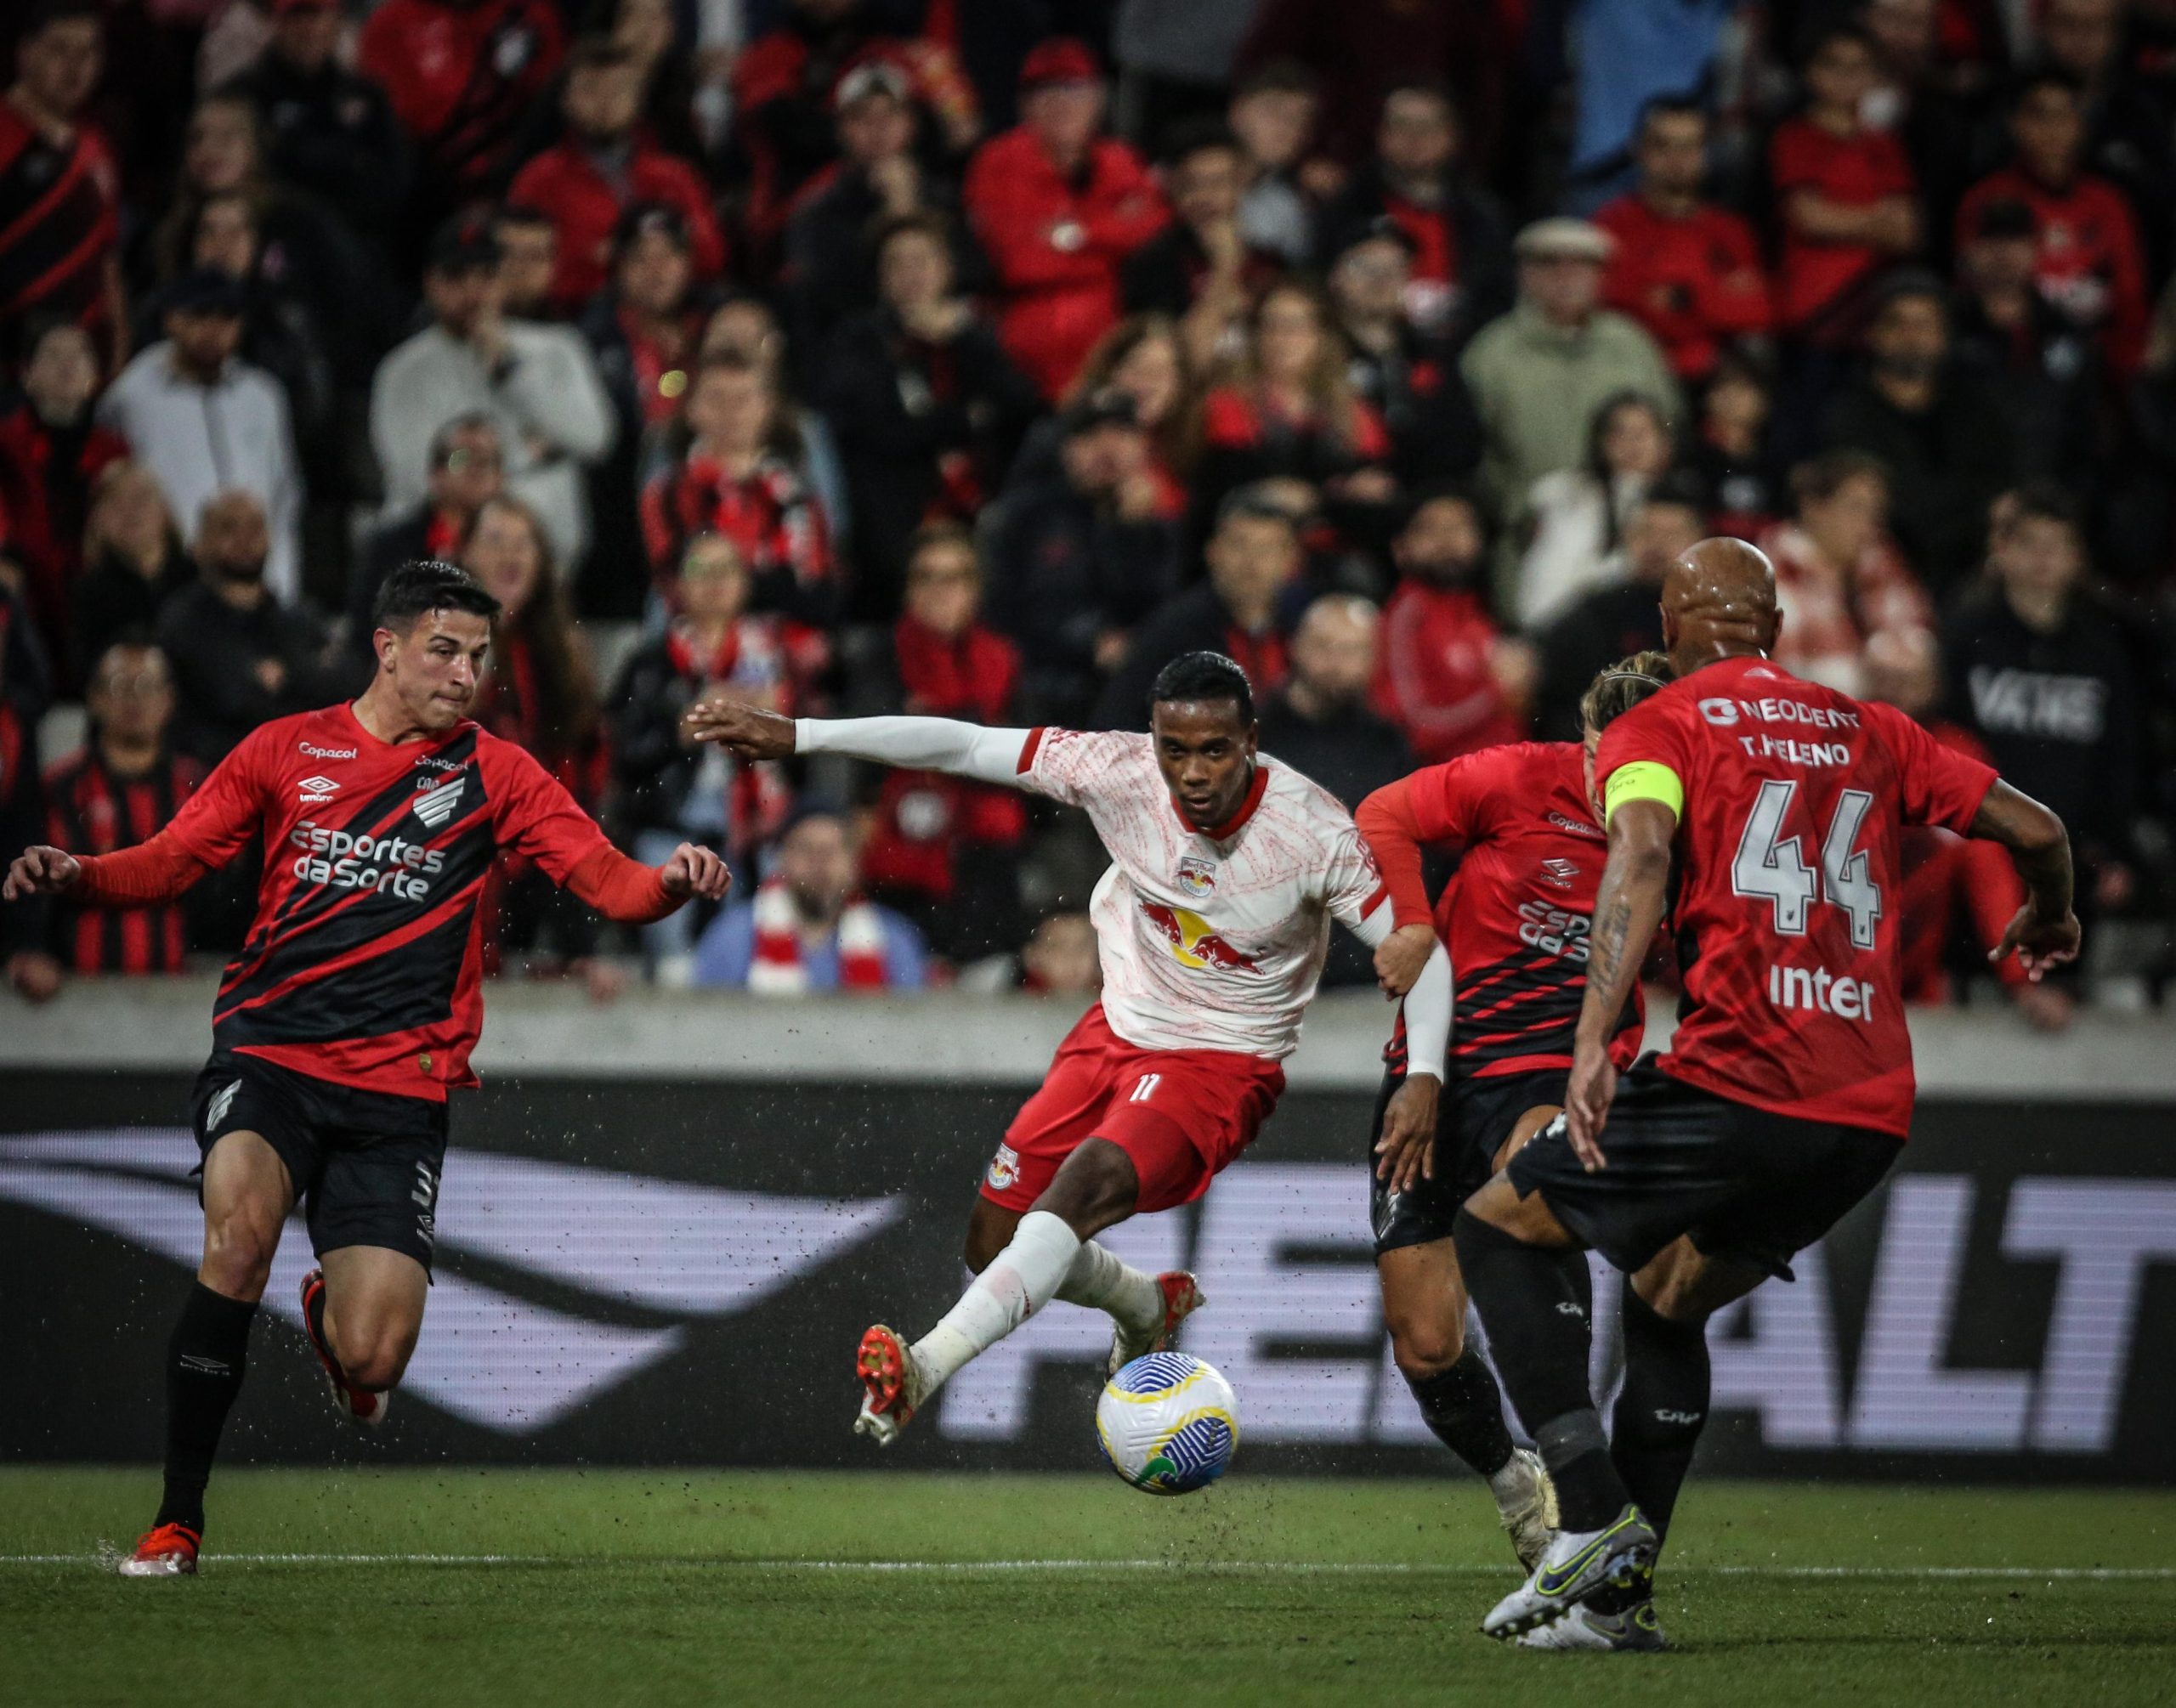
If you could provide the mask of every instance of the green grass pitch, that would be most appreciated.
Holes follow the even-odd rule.
[[[2114,1704],[2176,1702],[2176,1493],[1692,1484],[1658,1598],[1677,1652],[1660,1657],[1522,1654],[1485,1641],[1474,1626],[1516,1575],[1483,1493],[1472,1483],[1246,1478],[1193,1497],[1153,1501],[1105,1478],[620,1471],[224,1472],[213,1484],[213,1551],[196,1581],[127,1582],[99,1567],[96,1546],[132,1541],[156,1493],[150,1471],[16,1468],[0,1473],[0,1701],[13,1705],[1055,1705],[1078,1702],[1567,1705]]]

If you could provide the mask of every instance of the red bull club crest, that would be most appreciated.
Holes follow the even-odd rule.
[[[1206,898],[1214,892],[1216,882],[1216,866],[1215,862],[1201,856],[1187,855],[1181,859],[1178,875],[1179,884],[1188,894],[1198,898]]]

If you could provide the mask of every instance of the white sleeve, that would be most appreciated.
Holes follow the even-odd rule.
[[[1454,981],[1448,952],[1439,938],[1402,1005],[1408,1043],[1408,1072],[1421,1072],[1442,1081],[1453,1028],[1454,1011]],[[1362,942],[1372,947],[1380,945],[1395,929],[1394,908],[1387,897],[1351,929]]]
[[[1025,728],[990,728],[953,720],[915,716],[882,716],[844,720],[796,719],[796,752],[836,754],[910,769],[938,771],[993,783],[1028,787],[1021,761],[1032,732]]]

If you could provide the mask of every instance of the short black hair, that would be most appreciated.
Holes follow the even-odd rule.
[[[2003,524],[2006,528],[2027,520],[2043,520],[2056,523],[2069,529],[2074,535],[2082,533],[2080,510],[2075,501],[2059,485],[2043,480],[2030,481],[2005,495]]]
[[[1223,119],[1205,113],[1181,119],[1169,127],[1163,134],[1159,161],[1167,169],[1176,169],[1196,154],[1215,150],[1243,156],[1245,151],[1236,134]]]
[[[107,21],[105,11],[93,0],[43,0],[31,8],[20,39],[28,40],[42,33],[45,30],[62,23],[84,21],[97,23],[104,31]]]
[[[451,609],[495,619],[502,614],[502,604],[460,566],[439,559],[414,558],[401,563],[388,574],[380,588],[373,607],[373,626],[404,633],[420,619],[433,611]]]
[[[1690,116],[1700,120],[1704,126],[1708,124],[1710,116],[1707,106],[1695,95],[1679,93],[1650,97],[1640,107],[1635,131],[1635,137],[1644,138],[1649,126],[1656,118]]]
[[[1289,505],[1280,502],[1266,483],[1256,482],[1234,489],[1221,500],[1216,512],[1214,531],[1219,531],[1235,520],[1264,521],[1282,523],[1297,537],[1302,533],[1302,519]],[[1212,653],[1200,656],[1221,657]]]
[[[1220,653],[1204,650],[1182,654],[1165,664],[1155,676],[1149,696],[1151,709],[1160,704],[1231,702],[1235,707],[1242,725],[1251,727],[1255,720],[1253,687],[1243,668],[1233,659]]]

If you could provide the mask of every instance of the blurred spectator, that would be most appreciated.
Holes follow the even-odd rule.
[[[688,543],[672,585],[672,624],[629,656],[611,695],[611,754],[621,814],[638,858],[660,863],[681,840],[692,840],[724,853],[745,883],[756,848],[776,835],[791,804],[791,791],[779,765],[738,761],[721,744],[694,744],[680,722],[690,704],[722,693],[791,716],[802,709],[808,679],[824,655],[821,638],[778,619],[747,611],[752,580],[734,546],[717,534],[703,534]],[[645,951],[660,959],[691,952],[697,924],[683,911],[644,929]]]
[[[1825,444],[1858,450],[1878,460],[1888,474],[1890,524],[1912,565],[1937,587],[1946,586],[1968,570],[1980,551],[1991,501],[2013,478],[2016,454],[2008,423],[1980,375],[1951,361],[1947,292],[1934,275],[1913,271],[1884,280],[1866,338],[1867,359],[1863,372],[1838,399],[1827,417]]]
[[[1598,306],[1610,239],[1595,227],[1582,222],[1555,218],[1526,227],[1517,240],[1519,300],[1515,308],[1476,335],[1462,358],[1462,369],[1481,416],[1487,440],[1482,471],[1488,494],[1508,518],[1518,518],[1536,483],[1550,473],[1577,466],[1585,451],[1595,410],[1612,395],[1629,390],[1649,398],[1673,423],[1680,408],[1677,388],[1659,348],[1634,320]]]
[[[1289,265],[1305,265],[1315,252],[1315,203],[1303,184],[1320,105],[1317,79],[1306,65],[1292,60],[1272,60],[1236,80],[1227,110],[1227,120],[1244,151],[1245,179],[1238,214],[1241,235],[1250,248],[1278,255]]]
[[[881,59],[864,61],[840,80],[834,101],[840,161],[813,178],[796,199],[786,224],[781,279],[795,315],[796,334],[813,355],[823,337],[850,314],[876,307],[879,290],[871,234],[881,225],[915,215],[955,220],[959,211],[952,190],[923,165],[915,153],[917,117],[907,76],[898,66]],[[958,262],[960,242],[952,224],[940,227]]]
[[[856,605],[862,614],[881,620],[896,614],[912,534],[923,520],[938,516],[971,520],[997,487],[1028,424],[1040,409],[1039,396],[955,287],[947,229],[935,216],[910,214],[885,223],[876,237],[882,306],[839,326],[821,363],[819,400],[835,427],[861,536]]]
[[[168,738],[176,708],[175,682],[167,657],[143,632],[135,631],[102,648],[88,676],[88,737],[83,750],[50,766],[43,782],[48,817],[43,840],[80,854],[103,855],[139,845],[167,825],[207,773],[198,761],[173,750]],[[183,970],[189,936],[184,906],[178,902],[122,910],[71,906],[58,897],[45,934],[55,974],[177,974]]]
[[[740,1],[683,8],[674,0],[620,0],[592,11],[600,19],[609,14],[611,39],[632,57],[642,91],[642,127],[665,151],[700,165],[711,148],[708,120],[698,118],[697,105],[714,113],[729,71],[705,38],[722,26],[737,33],[742,23]]]
[[[2083,171],[2087,126],[2083,93],[2067,73],[2044,70],[2030,76],[2020,85],[2010,110],[2013,164],[1980,180],[1965,195],[1957,211],[1958,244],[1961,250],[1977,229],[1980,213],[1990,201],[2018,201],[2032,211],[2037,233],[2034,280],[2042,294],[2101,337],[2111,367],[2121,376],[2134,371],[2143,353],[2149,310],[2145,263],[2135,216],[2123,194],[2107,180]]]
[[[1708,534],[1707,489],[1696,474],[1679,470],[1658,478],[1624,520],[1622,543],[1615,555],[1621,568],[1575,601],[1533,639],[1538,657],[1533,724],[1536,739],[1580,739],[1579,701],[1596,675],[1606,666],[1636,653],[1663,647],[1659,596],[1663,580],[1674,560]]]
[[[0,179],[14,186],[4,223],[0,222],[0,365],[9,365],[23,354],[15,340],[33,314],[50,314],[71,319],[97,336],[107,364],[117,366],[126,353],[127,329],[117,257],[119,182],[115,163],[102,136],[77,116],[100,80],[105,58],[104,12],[93,0],[37,0],[16,48],[16,80],[0,98]]]
[[[427,231],[473,200],[496,198],[515,166],[525,118],[558,73],[566,43],[560,11],[552,0],[383,0],[365,21],[357,41],[356,68],[384,88],[416,156],[409,224]]]
[[[1091,350],[1068,394],[1068,406],[1108,390],[1132,399],[1136,421],[1147,436],[1148,478],[1156,489],[1156,513],[1169,519],[1183,519],[1190,504],[1187,480],[1199,457],[1200,394],[1198,370],[1189,362],[1177,323],[1166,315],[1153,314],[1129,317],[1114,326]],[[1045,417],[1032,431],[1012,478],[1018,480],[1026,469],[1054,463],[1063,433],[1062,414]]]
[[[1057,913],[1042,918],[1020,953],[1019,988],[1029,996],[1091,996],[1101,989],[1100,947],[1093,923],[1085,913]]]
[[[1548,622],[1618,568],[1624,524],[1652,485],[1673,464],[1674,449],[1669,426],[1651,399],[1629,391],[1606,400],[1594,415],[1585,456],[1578,468],[1557,471],[1537,483],[1527,498],[1533,533],[1518,570],[1514,614],[1518,627],[1527,630]]]
[[[1772,656],[1796,675],[1856,696],[1865,692],[1864,655],[1868,641],[1878,633],[1903,634],[1930,627],[1933,615],[1924,592],[1887,534],[1893,485],[1881,462],[1862,453],[1840,450],[1817,457],[1793,471],[1795,519],[1770,530],[1759,542],[1774,563],[1783,627]]]
[[[2045,64],[2072,77],[2083,98],[2087,122],[2086,160],[2093,170],[2122,189],[2135,212],[2167,209],[2176,203],[2176,144],[2167,104],[2146,88],[2125,51],[2126,0],[2048,0],[2039,9],[2039,41]],[[2171,234],[2165,218],[2148,218],[2143,224],[2150,276],[2164,276],[2170,257]]]
[[[1572,107],[1570,148],[1565,167],[1564,212],[1584,215],[1631,187],[1643,116],[1654,100],[1703,93],[1743,101],[1747,92],[1731,90],[1733,68],[1717,65],[1730,37],[1747,27],[1734,0],[1699,0],[1656,8],[1639,0],[1591,0],[1580,7],[1564,43],[1574,61],[1561,98]],[[1794,34],[1795,13],[1772,25],[1778,34]]]
[[[199,572],[185,551],[173,517],[155,478],[140,464],[126,459],[109,464],[94,481],[82,537],[85,568],[72,586],[72,650],[67,656],[71,681],[86,682],[97,660],[125,634],[151,631],[166,604],[183,590],[196,584]]]
[[[1283,269],[1278,256],[1249,247],[1237,218],[1245,167],[1235,136],[1219,121],[1201,117],[1176,127],[1163,153],[1161,178],[1176,218],[1126,259],[1121,272],[1122,299],[1127,313],[1159,312],[1180,321],[1193,365],[1206,369],[1227,347],[1263,290]]]
[[[1216,516],[1227,495],[1264,479],[1284,477],[1306,482],[1354,520],[1353,512],[1385,505],[1395,496],[1397,482],[1386,467],[1392,452],[1388,435],[1374,409],[1354,395],[1347,374],[1346,355],[1323,298],[1310,286],[1289,280],[1271,287],[1255,309],[1250,351],[1228,382],[1209,391],[1202,409],[1202,454],[1192,493],[1197,516]]]
[[[175,745],[207,766],[214,765],[262,722],[322,706],[338,692],[321,663],[322,636],[313,618],[275,599],[268,586],[269,528],[263,505],[246,489],[214,494],[201,507],[192,551],[201,579],[169,598],[158,616],[156,638],[172,668],[178,698]]]
[[[1771,321],[1768,288],[1754,233],[1741,218],[1702,199],[1708,172],[1708,120],[1697,101],[1676,98],[1651,100],[1640,119],[1636,144],[1637,188],[1599,209],[1594,221],[1613,242],[1603,286],[1603,302],[1639,321],[1661,345],[1675,374],[1688,382],[1703,382],[1713,371],[1724,346],[1734,339],[1765,335]]]
[[[1161,230],[1168,213],[1142,161],[1122,142],[1100,134],[1106,93],[1095,56],[1077,40],[1047,40],[1029,54],[1021,71],[1023,124],[983,144],[971,164],[963,198],[975,232],[991,260],[1002,298],[999,330],[1008,352],[1049,399],[1061,395],[1094,342],[1119,318],[1119,274],[1127,257]]]
[[[512,181],[508,201],[544,211],[554,222],[557,240],[552,302],[559,317],[576,315],[607,282],[612,265],[615,229],[630,204],[659,201],[677,209],[686,223],[694,269],[699,279],[715,279],[725,268],[725,246],[703,180],[689,164],[663,151],[637,130],[643,91],[641,75],[631,53],[608,37],[592,37],[578,42],[570,55],[562,93],[563,139],[525,164]]]
[[[1017,857],[1028,825],[1025,800],[1017,790],[933,772],[885,772],[861,865],[870,893],[914,918],[936,952],[955,962],[1000,953],[1019,940]],[[972,534],[955,523],[921,529],[914,538],[906,574],[904,609],[892,630],[889,669],[870,685],[870,710],[999,725],[1010,722],[1021,672],[1018,649],[980,621],[981,571]]]
[[[1261,713],[1261,749],[1311,778],[1352,808],[1367,795],[1405,775],[1414,766],[1414,756],[1399,729],[1370,707],[1370,689],[1376,676],[1380,614],[1373,602],[1352,594],[1329,594],[1308,604],[1291,636],[1290,675],[1283,689],[1266,702]]]
[[[1785,475],[1774,450],[1774,398],[1771,367],[1742,351],[1723,354],[1702,396],[1700,420],[1686,459],[1704,483],[1716,508],[1712,528],[1719,534],[1751,540],[1787,510]]]
[[[556,557],[577,564],[586,549],[590,527],[582,469],[609,452],[615,431],[611,409],[582,339],[572,329],[505,319],[497,244],[479,223],[462,221],[444,227],[434,240],[424,283],[432,324],[388,353],[377,372],[371,402],[371,437],[384,475],[387,513],[396,517],[415,510],[428,496],[430,445],[439,429],[459,416],[484,414],[497,425],[508,490],[533,509],[548,533]]]
[[[1090,716],[1102,676],[1125,657],[1130,632],[1178,584],[1179,527],[1163,513],[1147,441],[1131,396],[1112,389],[1078,400],[1065,411],[1055,467],[1025,469],[985,517],[990,621],[1018,644],[1023,659],[1023,712],[1029,721],[1080,725]]]
[[[559,273],[559,232],[553,214],[541,206],[508,201],[491,209],[488,223],[490,235],[497,250],[502,314],[512,319],[542,321],[562,318],[555,292]]]
[[[2000,980],[2028,1021],[2042,1030],[2060,1031],[2070,1022],[2076,1000],[2066,984],[2032,983],[2013,955],[1989,966],[1984,957],[1997,946],[2026,896],[2023,884],[1998,846],[1933,827],[1906,826],[1901,832],[1899,853],[1903,879],[1899,935],[1904,1000],[1913,1004],[1944,1004],[1955,999],[1952,949],[1961,921],[1968,923],[1975,952],[1968,970],[1989,972]],[[1867,648],[1865,673],[1867,697],[1895,706],[1925,726],[1938,742],[1983,763],[1992,762],[1986,749],[1967,730],[1934,717],[1941,697],[1938,653],[1933,636],[1922,631],[1878,636]]]
[[[688,227],[677,210],[662,202],[636,202],[625,210],[615,233],[613,285],[592,302],[581,323],[602,383],[612,401],[616,423],[614,449],[590,473],[591,513],[609,522],[598,529],[577,582],[578,608],[585,616],[625,619],[642,614],[652,581],[643,541],[626,521],[638,516],[643,460],[660,448],[679,415],[708,320],[709,293],[697,291]]]
[[[164,339],[135,356],[98,403],[97,420],[126,440],[158,480],[171,507],[183,516],[199,514],[216,493],[246,492],[257,499],[269,534],[264,587],[277,600],[292,602],[301,591],[298,523],[304,495],[286,396],[275,378],[239,358],[244,305],[242,288],[223,273],[202,268],[178,280],[167,295]]]
[[[1981,201],[1962,236],[1952,313],[1956,358],[1980,378],[2008,426],[2016,447],[2018,468],[2028,479],[2060,476],[2088,489],[2097,479],[2104,450],[2099,416],[2106,372],[2089,331],[2035,287],[2036,224],[2032,211],[2021,202],[1992,196]]]
[[[642,494],[642,526],[654,575],[666,573],[695,534],[718,533],[734,542],[754,578],[753,609],[777,612],[816,628],[828,627],[836,614],[842,591],[824,507],[794,463],[796,442],[772,373],[748,355],[728,353],[705,357],[689,384],[685,414],[687,443],[683,455],[649,479]]]
[[[340,47],[344,22],[337,0],[272,0],[270,40],[254,65],[221,87],[220,93],[243,97],[254,105],[264,135],[267,163],[279,179],[337,207],[359,234],[379,241],[394,235],[408,189],[408,153],[390,104],[379,83],[342,64]]]
[[[1357,398],[1376,411],[1391,438],[1392,470],[1403,484],[1471,475],[1482,454],[1482,425],[1448,339],[1423,331],[1409,316],[1407,286],[1415,248],[1408,231],[1386,218],[1357,231],[1333,261],[1329,283],[1336,325],[1348,347],[1347,378]]]
[[[2008,47],[2003,37],[2012,20],[1997,18],[1996,8],[1944,0],[1862,0],[1856,10],[1874,49],[1875,79],[1861,110],[1867,123],[1896,137],[1911,165],[1919,206],[1931,216],[1926,235],[1933,238],[1940,216],[1952,206],[1970,176],[1982,167],[1989,112]]]
[[[866,0],[792,0],[783,20],[748,43],[731,71],[735,125],[749,174],[746,220],[760,246],[768,252],[798,192],[835,157],[834,93],[848,73],[865,64],[881,60],[904,74],[918,105],[930,112],[939,134],[932,140],[944,154],[957,156],[972,145],[980,128],[976,98],[948,49],[928,39],[901,39],[887,31],[882,9]]]
[[[412,512],[384,523],[373,532],[350,579],[344,606],[344,648],[363,682],[376,671],[375,613],[378,592],[393,569],[414,558],[459,562],[479,511],[503,490],[503,455],[498,431],[490,415],[475,413],[454,417],[434,433],[429,445],[427,497]]]
[[[1140,731],[1148,728],[1150,686],[1164,665],[1182,653],[1208,649],[1232,657],[1244,670],[1258,698],[1266,700],[1281,689],[1288,676],[1292,597],[1304,559],[1298,524],[1289,511],[1250,489],[1241,488],[1224,501],[1204,552],[1208,577],[1172,599],[1139,625],[1099,699],[1094,727]]]
[[[1805,108],[1776,127],[1769,149],[1770,188],[1783,230],[1774,308],[1778,330],[1810,343],[1833,348],[1849,343],[1856,311],[1855,289],[1887,262],[1912,252],[1922,240],[1911,167],[1896,138],[1864,122],[1863,108],[1875,84],[1875,48],[1868,36],[1855,25],[1837,25],[1821,31],[1805,64]]]
[[[901,916],[868,900],[859,892],[860,874],[845,814],[820,805],[803,805],[779,840],[774,870],[750,901],[729,906],[705,932],[695,951],[694,981],[700,986],[740,987],[763,996],[919,990],[928,981],[926,953],[916,929]]]
[[[791,449],[796,467],[823,504],[834,550],[843,557],[850,546],[853,520],[842,465],[828,420],[818,410],[798,402],[792,376],[796,370],[790,345],[776,313],[762,297],[745,291],[731,291],[722,299],[706,326],[700,348],[700,357],[734,353],[755,361],[779,399],[780,416],[790,430],[779,442]]]
[[[1941,653],[1952,715],[1981,742],[2006,779],[2062,817],[2080,862],[2079,906],[2089,914],[2125,906],[2134,891],[2134,819],[2139,800],[2141,699],[2125,636],[2115,618],[2085,588],[2086,562],[2074,510],[2059,493],[2032,488],[2008,501],[1991,540],[1988,585],[1977,588],[1944,626]]]
[[[1405,234],[1412,247],[1405,291],[1405,316],[1421,332],[1459,342],[1504,311],[1512,298],[1510,253],[1504,217],[1490,198],[1459,177],[1459,119],[1443,85],[1425,82],[1401,82],[1384,97],[1373,157],[1323,213],[1317,253],[1325,264],[1386,218]]]
[[[1446,488],[1425,494],[1417,501],[1391,547],[1399,581],[1383,614],[1374,687],[1374,704],[1401,731],[1421,764],[1434,764],[1499,743],[1521,739],[1524,732],[1514,693],[1523,674],[1518,648],[1501,638],[1481,590],[1488,540],[1479,507],[1470,495]]]
[[[128,452],[125,440],[94,422],[92,409],[99,383],[98,354],[88,333],[76,321],[48,318],[26,331],[20,399],[0,411],[0,510],[7,517],[8,553],[24,573],[26,602],[48,654],[56,663],[71,660],[67,617],[71,592],[83,565],[83,537],[92,488],[102,471]]]

